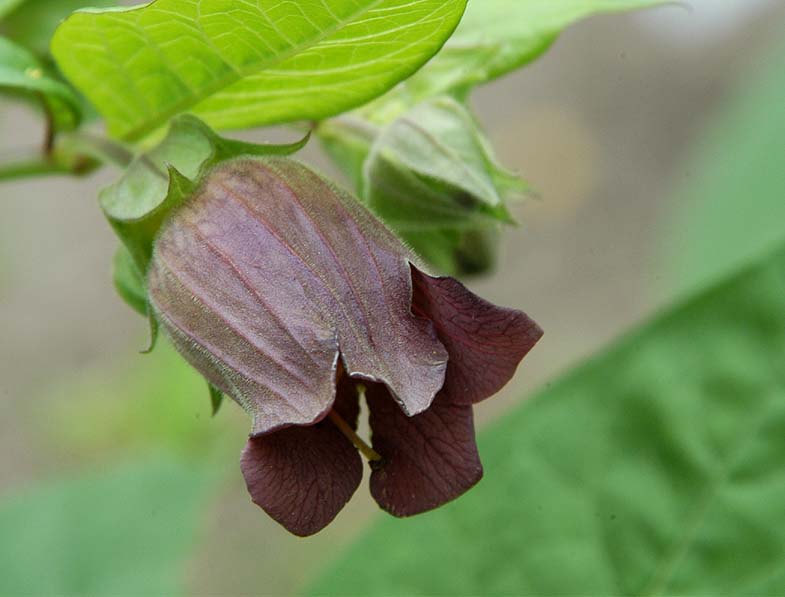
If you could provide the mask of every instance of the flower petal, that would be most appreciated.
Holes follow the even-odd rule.
[[[494,305],[474,294],[458,281],[450,277],[431,277],[412,266],[413,294],[413,311],[427,317],[433,322],[439,338],[450,354],[443,390],[455,404],[468,405],[476,403],[495,394],[512,378],[519,363],[542,336],[543,330],[523,312]]]
[[[382,457],[381,464],[372,463],[370,486],[372,496],[383,509],[396,516],[405,517],[431,510],[461,495],[480,480],[483,472],[475,441],[472,407],[453,404],[441,393],[426,412],[410,417],[406,416],[384,386],[376,384],[367,388],[366,395],[369,405],[373,447]]]
[[[249,439],[241,457],[241,469],[253,501],[289,531],[298,536],[307,536],[318,532],[332,521],[354,493],[362,479],[362,460],[357,451],[328,418],[314,425],[305,427],[289,427],[273,433]],[[334,408],[349,424],[355,427],[359,410],[358,400],[351,383],[341,384]]]
[[[280,158],[232,161],[218,166],[205,179],[199,191],[171,216],[158,235],[147,279],[153,309],[180,352],[215,386],[244,406],[254,417],[253,433],[260,434],[286,426],[309,424],[323,417],[334,400],[333,379],[339,350],[351,376],[385,383],[410,415],[426,409],[444,383],[447,355],[430,322],[410,313],[412,287],[408,249],[358,202],[297,162]]]

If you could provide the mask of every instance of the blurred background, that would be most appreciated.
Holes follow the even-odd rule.
[[[477,409],[480,427],[502,415],[534,390],[701,283],[724,272],[781,237],[785,182],[785,75],[785,4],[780,0],[690,0],[691,8],[668,6],[635,14],[591,18],[568,30],[547,54],[527,69],[478,90],[474,103],[503,163],[524,175],[539,196],[514,208],[522,227],[507,230],[497,273],[469,284],[489,301],[525,309],[547,332],[504,393]],[[53,177],[0,184],[0,535],[0,580],[0,591],[17,592],[14,579],[33,579],[33,589],[99,593],[291,594],[301,590],[380,513],[363,487],[333,525],[312,540],[291,537],[250,503],[237,463],[249,425],[240,409],[229,403],[211,420],[207,389],[162,343],[152,356],[138,354],[147,341],[147,325],[116,296],[111,281],[111,260],[116,242],[97,205],[96,192],[117,174],[107,169],[83,179]],[[43,133],[35,116],[12,104],[0,106],[0,155],[20,145],[36,146]],[[331,171],[315,142],[301,158]],[[760,209],[744,207],[752,197],[779,197]],[[259,131],[254,139],[279,139],[287,133]]]

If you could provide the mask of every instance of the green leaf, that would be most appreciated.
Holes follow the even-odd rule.
[[[258,145],[219,137],[198,119],[189,115],[183,115],[173,120],[170,130],[161,143],[151,150],[135,158],[119,181],[102,190],[99,196],[100,203],[110,223],[126,247],[140,273],[146,274],[155,235],[169,213],[192,193],[203,173],[221,161],[241,156],[266,155],[288,155],[303,147],[309,137],[289,145]]]
[[[0,506],[0,593],[7,595],[176,595],[183,591],[186,572],[184,564],[192,549],[198,527],[202,520],[208,490],[214,487],[214,476],[203,469],[181,463],[165,453],[153,452],[145,462],[120,467],[107,473],[42,484],[15,496],[5,498]]]
[[[81,116],[81,106],[79,100],[67,85],[60,81],[32,54],[24,48],[0,36],[0,92],[20,93],[40,102],[51,115],[55,129],[72,129],[79,123]]]
[[[252,3],[233,3],[226,0],[157,0],[137,8],[76,12],[59,27],[52,41],[52,51],[63,72],[96,106],[108,122],[111,134],[132,139],[145,135],[179,112],[192,110],[217,128],[237,128],[308,119],[321,119],[355,107],[379,95],[407,77],[438,51],[459,21],[467,0],[302,0],[298,2],[263,0]]]
[[[0,33],[29,49],[41,57],[48,56],[50,40],[55,30],[62,20],[75,10],[89,6],[96,7],[107,7],[116,4],[116,0],[0,0]]]
[[[528,64],[546,51],[565,28],[580,20],[595,14],[611,13],[643,8],[664,4],[668,0],[482,0],[469,2],[465,15],[456,31],[436,57],[415,75],[401,84],[395,90],[364,110],[365,115],[378,122],[387,122],[410,106],[425,98],[448,93],[463,95],[472,87],[492,80]]]
[[[377,196],[376,172],[383,161],[394,164],[397,169],[405,169],[426,180],[433,180],[467,195],[468,200],[455,196],[447,209],[456,211],[461,219],[465,218],[466,202],[472,203],[472,208],[500,221],[511,223],[511,218],[504,204],[504,194],[523,194],[528,188],[521,180],[498,164],[476,120],[466,107],[450,97],[440,97],[420,103],[390,124],[375,141],[365,165],[364,191],[372,208],[383,214],[390,208],[395,214],[396,221],[404,220],[406,225],[437,225],[444,222],[422,222],[418,197],[412,197],[410,206],[404,209],[397,203],[394,207],[384,205],[384,191]]]
[[[785,136],[785,71],[780,63],[785,51],[785,39],[781,38],[760,57],[760,67],[737,86],[741,93],[724,103],[712,126],[696,148],[696,157],[682,168],[688,175],[670,202],[675,207],[660,235],[664,252],[670,269],[662,280],[669,290],[700,287],[754,260],[778,245],[782,238],[785,219],[785,154],[782,147]]]
[[[354,182],[363,201],[426,260],[443,272],[458,275],[476,274],[490,269],[495,261],[495,247],[499,224],[514,222],[507,209],[506,199],[523,194],[527,188],[521,180],[498,164],[489,143],[476,120],[466,107],[450,97],[441,97],[422,102],[382,129],[356,115],[334,119],[321,124],[317,131],[328,152]]]
[[[667,313],[549,387],[481,436],[480,449],[486,468],[484,480],[463,498],[433,513],[404,521],[385,518],[360,540],[314,588],[312,594],[413,595],[778,595],[785,593],[785,507],[785,247],[777,253]]]
[[[0,20],[4,19],[9,14],[15,10],[15,9],[28,0],[0,0]]]

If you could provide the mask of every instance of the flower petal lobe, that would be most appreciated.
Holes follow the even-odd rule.
[[[367,387],[366,394],[369,406],[373,448],[383,457],[380,465],[373,464],[370,482],[371,494],[380,506],[394,516],[403,517],[415,515],[435,508],[461,495],[481,479],[483,472],[475,441],[472,407],[452,404],[443,394],[438,395],[428,411],[408,418],[382,385]]]
[[[542,329],[523,312],[494,305],[471,292],[463,284],[451,277],[432,277],[412,266],[413,294],[413,311],[428,318],[433,322],[440,340],[448,350],[449,360],[442,393],[447,394],[453,403],[463,405],[474,404],[495,394],[512,378],[519,363],[542,336]]]
[[[298,536],[307,536],[317,533],[331,522],[355,492],[362,479],[362,460],[354,447],[328,418],[314,425],[303,427],[291,427],[266,435],[250,438],[241,456],[241,469],[253,501],[289,531]],[[349,382],[340,386],[334,408],[352,427],[356,427],[359,405],[354,389]]]

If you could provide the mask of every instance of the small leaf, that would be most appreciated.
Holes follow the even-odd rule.
[[[216,128],[237,128],[308,119],[321,119],[366,103],[407,77],[438,51],[461,18],[467,0],[310,0],[292,3],[275,0],[230,4],[222,0],[156,0],[148,4],[126,9],[94,10],[75,13],[59,27],[52,41],[52,51],[62,70],[103,114],[113,135],[133,139],[142,137],[179,112],[192,110]]]
[[[480,447],[486,470],[485,480],[463,499],[428,516],[406,521],[381,520],[314,588],[311,594],[413,595],[783,595],[785,591],[782,563],[785,552],[785,468],[785,246],[780,250],[658,318],[549,387],[481,436]],[[438,554],[449,566],[432,566],[432,554]]]
[[[81,120],[81,108],[80,101],[66,84],[60,81],[32,54],[24,48],[0,36],[0,92],[21,93],[29,99],[41,102],[43,106],[51,115],[54,126],[58,129],[73,129]]]
[[[466,107],[448,96],[422,102],[396,119],[376,136],[363,166],[361,195],[370,208],[386,222],[425,259],[445,273],[460,275],[481,273],[491,268],[495,261],[495,239],[500,224],[514,223],[506,205],[506,199],[523,194],[527,188],[523,181],[499,165],[478,123]],[[340,156],[335,146],[351,147],[352,137],[345,135],[341,138],[328,128],[333,155]],[[373,126],[368,124],[365,129],[372,130]]]
[[[510,217],[504,206],[504,192],[522,194],[528,189],[523,182],[497,163],[476,121],[466,107],[449,97],[441,97],[421,103],[388,126],[376,140],[365,166],[365,189],[371,205],[376,208],[374,173],[379,161],[385,161],[412,172],[421,178],[434,180],[465,193],[475,201],[479,210],[501,221],[511,222]],[[463,205],[455,205],[458,211],[466,211]]]

